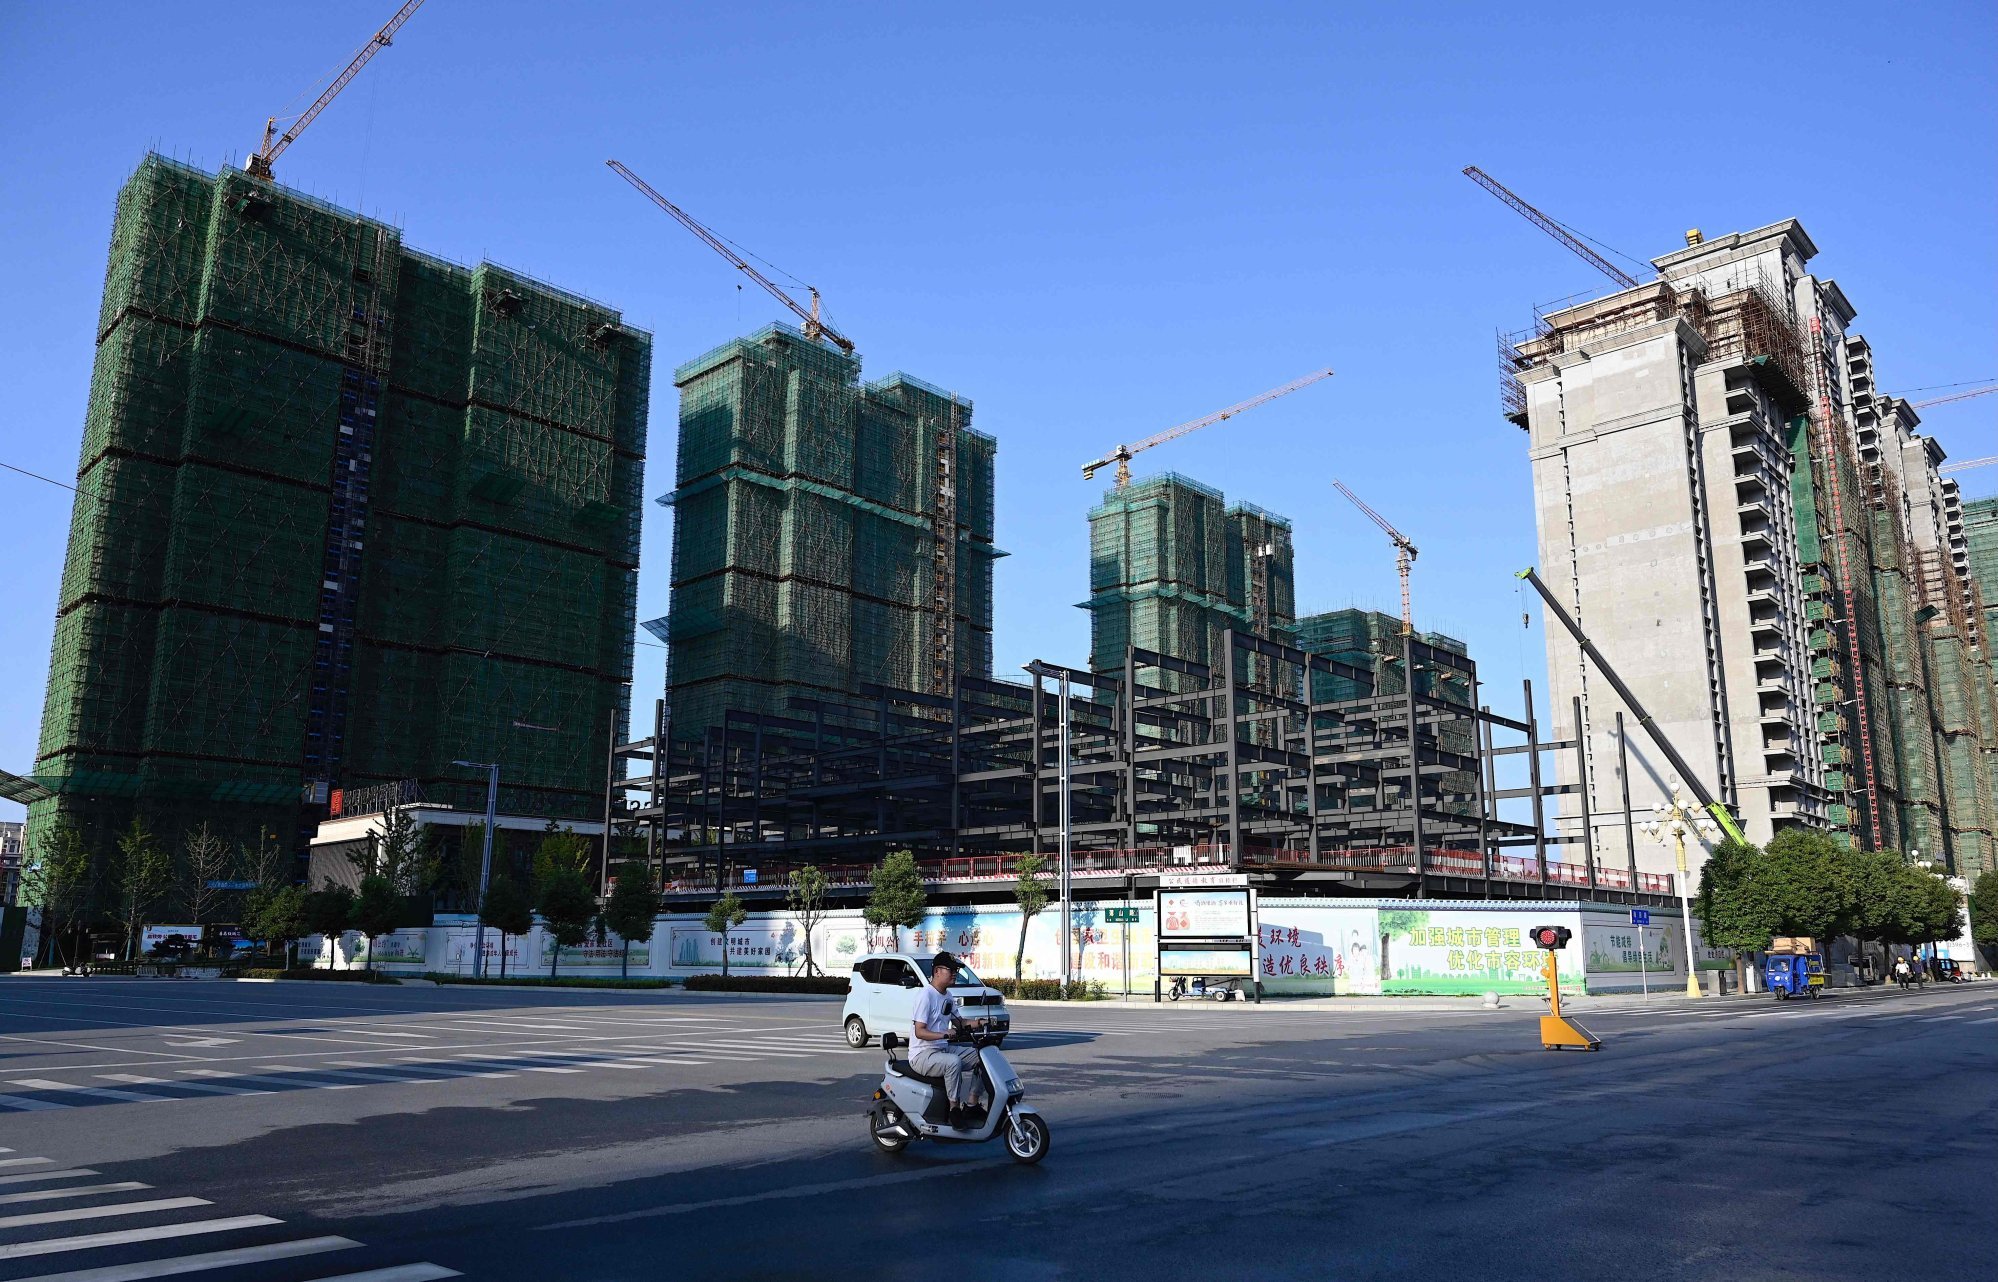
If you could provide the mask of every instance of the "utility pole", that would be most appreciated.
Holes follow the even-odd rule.
[[[500,768],[499,763],[484,763],[459,760],[452,763],[463,768],[482,769],[488,771],[488,785],[483,838],[483,847],[476,913],[474,978],[483,978],[485,974],[485,957],[484,948],[485,926],[483,912],[489,884],[496,813],[497,790]]]

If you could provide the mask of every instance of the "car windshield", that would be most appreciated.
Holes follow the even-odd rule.
[[[951,983],[951,987],[984,987],[983,982],[969,967],[961,962],[957,965],[955,975]]]

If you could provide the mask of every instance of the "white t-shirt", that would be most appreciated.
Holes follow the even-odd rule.
[[[912,1053],[925,1047],[941,1047],[942,1043],[921,1039],[915,1032],[916,1025],[923,1025],[934,1031],[948,1031],[956,1006],[954,999],[939,991],[931,984],[924,984],[913,1004],[910,1043]]]

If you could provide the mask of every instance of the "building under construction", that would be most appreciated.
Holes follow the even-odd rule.
[[[1877,392],[1870,346],[1848,330],[1856,312],[1835,283],[1808,274],[1817,247],[1793,220],[1711,240],[1689,233],[1687,248],[1654,260],[1660,279],[1538,317],[1534,330],[1501,343],[1506,415],[1529,433],[1543,577],[1715,795],[1737,813],[1755,842],[1793,825],[1829,830],[1860,846],[1918,851],[1967,874],[1998,864],[1990,764],[1998,735],[1987,630],[1980,626],[1956,484],[1937,472],[1943,456],[1906,402]],[[1578,737],[1586,750],[1562,769],[1608,761],[1618,715],[1634,718],[1565,633],[1549,630],[1547,644],[1557,735]],[[1563,828],[1598,848],[1632,805],[1646,810],[1668,791],[1670,766],[1642,750],[1624,781],[1596,765],[1589,778],[1622,785],[1589,797]],[[1669,867],[1669,843],[1646,848],[1644,866]]]
[[[1295,617],[1292,529],[1289,520],[1243,502],[1228,507],[1221,492],[1177,474],[1165,473],[1114,488],[1090,514],[1090,599],[1082,605],[1091,615],[1091,670],[1105,673],[1122,671],[1127,650],[1133,647],[1217,669],[1224,659],[1223,637],[1231,628],[1266,640],[1290,641]]]
[[[33,806],[36,821],[67,811],[98,844],[137,813],[175,844],[183,828],[206,819],[223,832],[301,834],[345,788],[413,779],[432,801],[482,807],[484,776],[451,765],[459,757],[502,763],[503,810],[560,817],[602,813],[607,749],[627,718],[651,341],[612,309],[489,263],[466,268],[406,248],[397,229],[233,170],[213,175],[152,155],[119,192],[34,782],[51,794]]]
[[[971,429],[972,402],[902,373],[861,385],[859,360],[781,324],[726,343],[674,372],[682,395],[675,489],[661,501],[675,510],[669,615],[646,625],[667,641],[670,737],[698,741],[731,712],[784,714],[799,700],[853,700],[874,685],[946,695],[958,674],[983,678],[991,672],[994,544],[994,438]]]

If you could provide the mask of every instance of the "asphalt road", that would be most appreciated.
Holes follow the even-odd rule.
[[[1558,1054],[1539,1049],[1532,1001],[1489,1011],[1218,1006],[1019,1008],[1008,1051],[1054,1130],[1046,1162],[1019,1168],[997,1144],[875,1153],[861,1119],[881,1055],[844,1047],[830,1000],[92,980],[0,981],[0,1277],[102,1282],[189,1275],[214,1281],[745,1278],[1422,1278],[1564,1277],[1974,1279],[1998,1277],[1998,1224],[1991,1212],[1998,1115],[1998,984],[1834,994],[1816,1003],[1662,1001],[1586,1015],[1605,1051]]]

